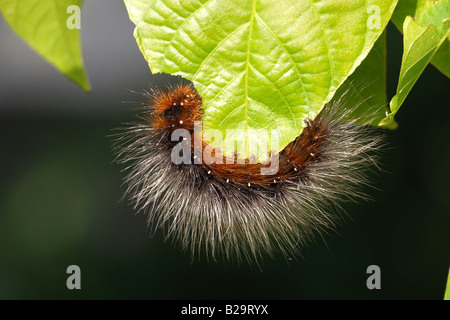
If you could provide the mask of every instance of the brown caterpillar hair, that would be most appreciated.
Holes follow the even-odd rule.
[[[366,125],[358,125],[355,120],[348,119],[348,111],[342,107],[342,100],[328,104],[315,119],[304,119],[306,125],[301,134],[278,154],[270,154],[277,157],[279,164],[277,172],[267,175],[261,175],[261,169],[269,165],[261,163],[251,163],[248,158],[243,164],[224,162],[210,164],[204,161],[195,164],[194,123],[202,119],[202,99],[191,85],[180,85],[165,92],[155,91],[145,94],[150,101],[143,106],[142,121],[128,126],[119,134],[115,146],[118,163],[127,164],[126,193],[136,209],[144,211],[153,230],[164,229],[166,237],[176,241],[185,249],[195,253],[205,252],[208,258],[245,259],[258,262],[265,254],[272,255],[279,251],[287,257],[293,257],[318,234],[334,228],[342,216],[341,201],[365,198],[360,186],[368,184],[368,172],[377,166],[377,152],[383,144],[383,137],[379,129]],[[191,163],[174,164],[171,157],[172,150],[179,141],[172,141],[171,136],[176,129],[186,129],[191,135]],[[208,145],[204,141],[201,145],[202,152]]]

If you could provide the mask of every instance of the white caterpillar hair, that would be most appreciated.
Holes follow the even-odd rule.
[[[357,124],[358,120],[349,118],[350,109],[345,107],[342,98],[335,102],[328,104],[313,121],[320,124],[326,133],[319,158],[309,163],[295,179],[284,179],[279,183],[258,188],[230,182],[213,175],[201,164],[187,164],[175,165],[171,159],[172,144],[168,141],[167,130],[156,128],[148,121],[131,124],[118,134],[114,149],[117,155],[116,162],[126,165],[127,174],[125,180],[127,187],[126,193],[135,209],[146,213],[152,230],[163,229],[166,237],[181,244],[182,248],[196,255],[204,252],[209,259],[238,259],[258,262],[266,255],[272,256],[279,251],[287,258],[296,257],[302,247],[310,243],[316,236],[335,228],[345,214],[341,203],[367,198],[362,190],[364,185],[370,185],[369,172],[378,170],[379,149],[384,145],[384,135],[379,128]],[[151,104],[144,107],[145,114],[150,115],[155,112],[157,96],[162,93],[155,92]]]

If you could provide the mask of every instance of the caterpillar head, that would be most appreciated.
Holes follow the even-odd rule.
[[[202,99],[194,88],[190,85],[180,85],[175,88],[167,92],[154,92],[151,101],[151,105],[152,113],[150,114],[149,125],[156,129],[167,129],[169,135],[175,130],[181,128],[193,128],[194,124],[194,121],[200,121]]]

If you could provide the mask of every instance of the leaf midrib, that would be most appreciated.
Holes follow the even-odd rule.
[[[248,132],[248,84],[249,72],[249,68],[250,50],[252,37],[253,27],[253,23],[255,18],[256,10],[256,0],[253,0],[251,16],[249,24],[249,34],[247,44],[247,55],[246,59],[245,78],[245,99],[244,103],[245,111],[245,123],[246,129]]]

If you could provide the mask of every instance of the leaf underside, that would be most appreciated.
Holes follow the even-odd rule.
[[[0,9],[11,28],[26,42],[45,59],[57,68],[60,72],[79,85],[83,90],[88,91],[92,90],[83,64],[79,29],[68,29],[67,22],[71,14],[67,12],[67,8],[72,5],[80,7],[84,0],[0,0]]]
[[[396,1],[357,0],[353,1],[333,0],[322,1],[304,0],[263,0],[255,1],[205,0],[194,1],[164,0],[124,0],[130,16],[136,26],[135,35],[137,42],[153,73],[162,72],[181,76],[193,82],[204,101],[203,128],[218,129],[226,140],[226,130],[234,129],[249,130],[277,130],[280,141],[277,152],[299,135],[305,125],[304,120],[309,117],[313,119],[333,96],[338,88],[365,58],[384,29],[392,14]]]

